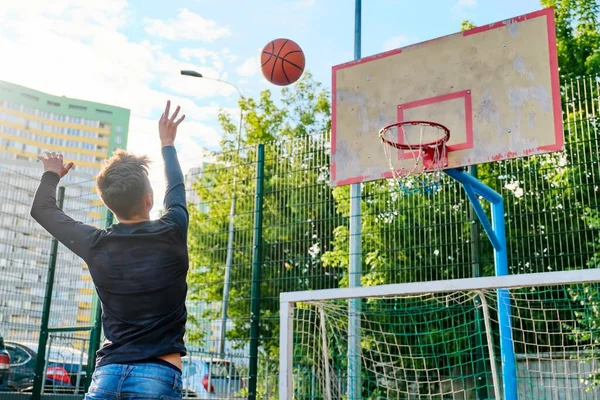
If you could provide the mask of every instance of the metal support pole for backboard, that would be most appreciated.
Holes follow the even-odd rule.
[[[349,400],[357,400],[361,398],[361,376],[360,347],[361,337],[360,324],[361,304],[360,299],[352,299],[349,301],[348,324],[348,354],[347,391]],[[350,216],[349,271],[349,287],[357,287],[361,286],[362,267],[362,244],[361,235],[362,231],[361,214],[361,183],[351,184],[350,193]],[[354,42],[354,59],[357,60],[361,58],[361,0],[355,0],[355,19]]]
[[[504,215],[504,208],[502,196],[462,169],[450,169],[443,172],[461,183],[494,249],[495,272],[497,276],[508,275],[508,262]],[[512,335],[511,308],[509,293],[506,289],[498,289],[497,292],[501,358],[502,366],[503,392],[504,400],[514,400],[518,399],[516,372],[516,363]],[[491,224],[481,205],[478,196],[482,197],[491,203]]]

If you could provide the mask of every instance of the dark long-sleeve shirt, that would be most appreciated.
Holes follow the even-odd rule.
[[[56,189],[60,178],[56,173],[48,172],[43,174],[32,205],[31,214],[36,221],[58,240],[87,263],[102,306],[102,322],[106,339],[98,353],[97,366],[113,363],[122,363],[146,361],[172,353],[187,354],[183,339],[187,314],[185,303],[187,291],[186,277],[189,266],[187,247],[187,233],[189,218],[186,206],[184,179],[174,146],[167,146],[162,148],[167,186],[164,201],[165,214],[157,220],[128,224],[118,223],[107,229],[99,229],[74,220],[56,206]]]

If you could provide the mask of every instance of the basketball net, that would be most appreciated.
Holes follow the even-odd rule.
[[[407,121],[388,125],[380,130],[379,135],[391,172],[391,176],[399,190],[405,194],[423,193],[428,194],[436,194],[439,190],[443,167],[448,165],[446,144],[450,136],[449,130],[444,125],[426,121]]]

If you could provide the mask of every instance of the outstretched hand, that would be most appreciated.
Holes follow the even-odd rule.
[[[177,120],[175,120],[180,110],[180,106],[177,106],[175,111],[171,117],[169,117],[170,107],[170,101],[167,101],[166,108],[159,121],[159,134],[162,147],[169,146],[173,145],[177,134],[177,128],[181,122],[185,119],[185,115],[183,115]]]
[[[74,162],[69,162],[66,166],[64,163],[62,154],[58,154],[54,152],[44,152],[44,156],[40,156],[36,157],[43,163],[45,173],[46,172],[53,172],[58,174],[62,179],[74,166]]]

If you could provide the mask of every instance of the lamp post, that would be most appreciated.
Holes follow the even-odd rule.
[[[219,347],[219,352],[222,358],[225,352],[225,337],[228,314],[228,310],[229,294],[231,282],[231,270],[233,254],[233,243],[234,221],[236,201],[236,193],[234,188],[232,195],[230,207],[229,218],[228,236],[226,260],[226,266],[223,292],[222,311],[221,327]],[[212,80],[232,86],[238,92],[240,99],[245,99],[239,88],[230,82],[214,78],[205,77],[200,72],[189,70],[182,70],[181,75],[205,79]],[[241,138],[243,115],[243,110],[240,106],[239,126],[237,136],[237,150],[239,154],[241,143]],[[236,183],[236,175],[234,168],[233,185],[235,189]]]

